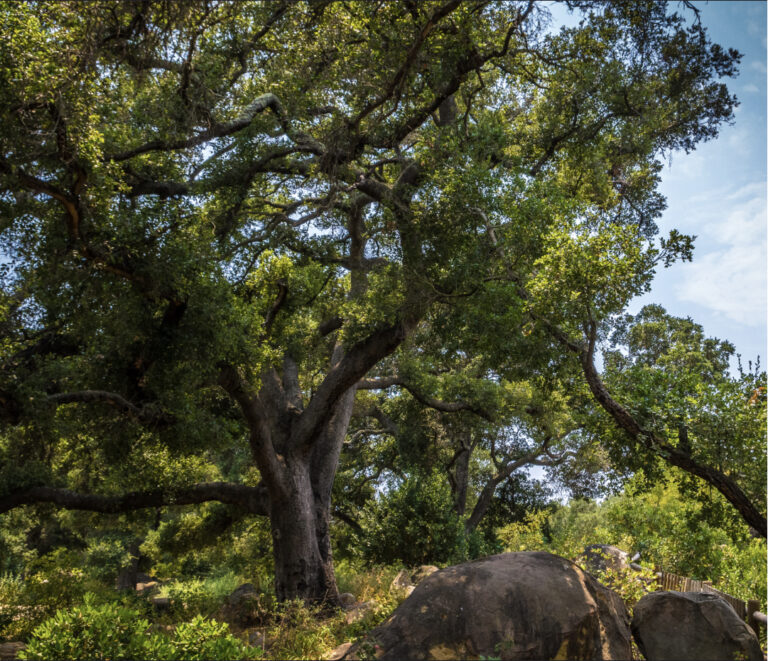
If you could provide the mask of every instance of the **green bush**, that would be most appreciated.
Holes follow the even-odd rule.
[[[29,620],[35,620],[34,606],[24,604],[24,583],[19,576],[8,573],[0,576],[0,638],[17,639],[25,634],[26,624]]]
[[[199,579],[192,579],[177,581],[172,581],[163,585],[158,596],[170,598],[174,614],[180,619],[188,619],[198,615],[213,616],[225,602],[227,596],[239,585],[246,581],[231,572],[228,572]]]
[[[23,639],[40,623],[51,616],[59,609],[69,607],[81,602],[85,591],[90,587],[94,587],[84,572],[78,568],[80,561],[77,553],[60,548],[30,562],[27,566],[25,579],[15,574],[7,574],[0,578],[0,638],[13,639]]]
[[[229,633],[228,625],[198,616],[188,623],[180,624],[171,636],[151,632],[148,620],[142,617],[138,611],[112,603],[97,605],[94,595],[87,594],[82,606],[58,611],[34,630],[26,648],[18,657],[22,659],[157,659],[162,661],[182,658],[192,660],[214,659],[231,660],[253,658],[261,654],[260,648],[251,649]]]
[[[233,660],[251,658],[261,650],[253,650],[231,635],[227,624],[207,619],[201,616],[196,616],[191,622],[178,625],[171,640],[172,652],[166,659],[186,659],[192,661],[209,659],[226,660]]]
[[[146,635],[149,625],[148,620],[140,618],[139,612],[114,604],[96,605],[93,595],[88,594],[82,606],[67,610],[61,609],[34,630],[27,647],[19,656],[23,659],[148,659],[147,646],[152,637]]]
[[[128,547],[131,536],[126,534],[121,534],[114,531],[100,532],[99,537],[88,540],[84,561],[90,575],[105,584],[113,584],[120,570],[128,566],[132,560],[132,555]]]
[[[404,480],[400,486],[369,502],[365,507],[359,520],[361,530],[355,542],[357,554],[369,563],[389,565],[399,563],[411,566],[429,563],[456,563],[494,552],[487,544],[479,531],[466,536],[463,521],[455,512],[449,486],[443,474],[435,472],[425,475],[413,475]]]
[[[546,510],[540,510],[530,513],[521,521],[511,523],[499,529],[497,535],[505,550],[510,552],[541,550],[546,547],[544,531],[550,512]]]

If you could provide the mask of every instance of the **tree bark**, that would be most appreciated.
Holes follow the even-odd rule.
[[[474,531],[486,513],[491,503],[498,484],[503,480],[495,476],[488,480],[481,491],[476,504],[470,515],[465,522],[465,532],[468,534]]]
[[[277,600],[282,601],[298,598],[311,602],[338,604],[338,591],[335,581],[329,535],[321,533],[331,517],[325,503],[319,501],[313,492],[310,474],[304,457],[286,458],[286,472],[291,485],[284,497],[271,503],[270,517],[272,529],[273,551],[275,566],[275,585]]]
[[[462,517],[466,509],[467,496],[469,476],[469,467],[470,453],[469,449],[463,448],[456,462],[455,477],[457,489],[456,492],[456,501],[455,505],[457,514]]]

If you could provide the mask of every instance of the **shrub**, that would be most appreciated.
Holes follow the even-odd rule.
[[[25,635],[26,623],[30,620],[37,620],[34,616],[34,607],[26,605],[23,598],[24,594],[24,584],[21,578],[9,573],[0,577],[0,638],[16,639]]]
[[[336,639],[333,634],[331,618],[322,619],[320,609],[316,607],[307,606],[300,600],[296,600],[277,605],[274,614],[274,625],[268,629],[267,637],[272,641],[268,649],[270,658],[282,659],[322,658],[325,654],[336,646]]]
[[[526,521],[506,526],[497,531],[507,550],[544,550],[574,560],[589,544],[612,544],[630,553],[640,551],[642,563],[649,566],[658,565],[665,570],[695,579],[712,581],[717,588],[740,599],[758,599],[764,607],[766,602],[765,571],[766,542],[762,539],[751,539],[744,524],[732,529],[712,524],[702,513],[702,502],[684,497],[674,479],[650,481],[639,471],[625,486],[624,492],[607,498],[601,502],[575,500],[551,513],[543,512],[529,516]],[[628,603],[639,588],[637,584],[618,576],[612,576],[619,586],[625,585]],[[723,498],[714,492],[711,497],[716,505]]]
[[[170,597],[173,612],[181,618],[191,618],[199,615],[210,616],[217,610],[220,604],[220,599],[213,597],[206,589],[204,581],[197,579],[185,581],[174,581],[163,587],[161,595]]]
[[[528,513],[524,520],[509,524],[497,530],[497,535],[500,541],[504,546],[504,550],[511,552],[541,550],[547,547],[543,532],[549,513],[546,509]]]
[[[140,659],[149,658],[146,649],[149,638],[145,634],[149,626],[148,621],[139,617],[139,613],[116,604],[95,605],[93,594],[85,597],[83,605],[69,610],[62,609],[35,629],[26,649],[18,655],[23,659],[122,659],[131,658]]]
[[[231,635],[227,624],[207,619],[201,616],[196,616],[191,622],[178,625],[171,640],[172,654],[166,659],[184,659],[192,661],[209,659],[226,660],[233,660],[251,658],[261,650],[253,650]]]
[[[239,585],[245,581],[230,571],[229,572],[201,579],[192,579],[168,582],[161,587],[159,596],[170,598],[174,614],[178,619],[188,619],[198,615],[211,616],[216,613],[225,602],[227,596]]]
[[[77,554],[61,548],[30,562],[27,567],[27,575],[23,581],[18,575],[7,574],[0,578],[0,638],[13,639],[22,639],[29,635],[33,628],[54,614],[59,608],[71,606],[81,601],[89,583],[88,578],[78,566],[80,560]]]
[[[463,521],[455,512],[449,486],[444,476],[437,471],[424,475],[414,475],[407,478],[397,487],[365,505],[359,521],[361,529],[356,542],[358,555],[368,562],[376,564],[394,564],[399,562],[409,566],[431,563],[456,563],[491,552],[479,530],[466,536]]]
[[[148,620],[141,617],[139,612],[113,603],[97,605],[93,594],[87,594],[82,606],[60,611],[33,630],[28,646],[18,654],[20,659],[157,659],[161,661],[183,658],[192,661],[207,659],[235,660],[258,657],[261,653],[259,648],[251,649],[229,633],[228,625],[198,616],[188,623],[180,624],[170,637],[150,632]]]

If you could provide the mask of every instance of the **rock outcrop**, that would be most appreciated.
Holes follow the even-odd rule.
[[[391,584],[390,590],[402,597],[409,597],[417,584],[435,572],[439,571],[438,567],[431,565],[423,565],[414,570],[403,569],[396,575]]]
[[[496,657],[506,660],[525,659],[577,659],[602,660],[631,658],[629,618],[621,599],[572,562],[545,552],[522,552],[501,554],[443,569],[426,577],[384,623],[370,632],[366,639],[350,649],[345,658],[352,659],[372,655],[380,659],[442,659]]]
[[[245,628],[254,625],[256,621],[254,610],[258,604],[260,594],[257,588],[251,583],[244,583],[239,586],[229,594],[225,603],[219,611],[218,615],[218,619],[222,620],[237,628]]]
[[[704,661],[739,659],[746,661],[764,661],[758,640],[753,631],[738,615],[726,601],[717,595],[707,593],[666,591],[652,593],[642,597],[635,606],[631,629],[638,646],[648,661],[687,661],[693,659]]]
[[[579,559],[585,570],[593,574],[606,571],[608,569],[619,571],[629,569],[629,554],[615,546],[609,545],[595,544],[586,547]]]
[[[0,643],[0,660],[9,661],[17,658],[18,653],[22,650],[26,648],[26,646],[23,642],[17,641],[9,642]]]

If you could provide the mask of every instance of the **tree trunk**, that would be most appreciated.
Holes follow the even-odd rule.
[[[475,530],[489,508],[492,501],[495,490],[501,480],[497,476],[493,476],[484,486],[478,498],[478,500],[472,512],[465,522],[465,531],[468,535]]]
[[[281,601],[298,598],[308,602],[338,603],[338,592],[335,580],[328,525],[330,518],[329,502],[322,502],[313,493],[308,465],[301,457],[286,462],[286,471],[289,475],[287,492],[280,498],[272,498],[270,511],[275,569],[275,586],[277,599]]]
[[[458,516],[463,516],[466,510],[466,506],[469,477],[469,463],[471,456],[471,451],[466,447],[462,447],[457,453],[453,478],[455,486],[454,493],[454,504],[455,510]]]

